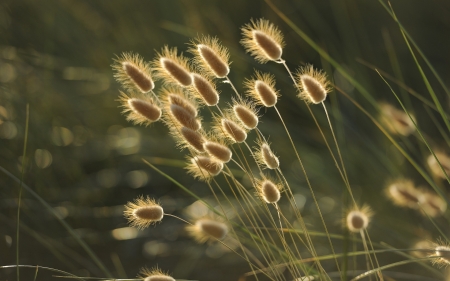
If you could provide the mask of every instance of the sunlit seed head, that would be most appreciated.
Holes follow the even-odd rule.
[[[386,189],[386,194],[391,201],[395,204],[402,207],[407,207],[415,209],[418,208],[418,204],[421,193],[414,185],[412,181],[408,180],[400,179],[390,183]]]
[[[203,243],[209,241],[214,242],[212,241],[221,240],[225,238],[229,231],[228,227],[226,224],[219,221],[207,218],[199,219],[192,225],[187,227],[188,233],[199,243]]]
[[[450,157],[446,153],[435,151],[437,152],[434,152],[435,156],[431,154],[432,155],[429,155],[427,159],[427,163],[432,173],[439,178],[446,179],[448,175],[450,178]]]
[[[200,36],[192,41],[192,47],[189,51],[194,54],[194,61],[200,69],[202,73],[210,77],[225,78],[229,73],[229,54],[228,49],[223,46],[216,37],[204,36]]]
[[[149,269],[147,268],[143,268],[138,276],[138,278],[142,279],[144,281],[175,281],[175,279],[169,275],[161,271],[160,269],[156,268]]]
[[[447,204],[444,199],[443,199],[438,195],[429,191],[423,191],[421,195],[419,197],[419,203],[421,211],[422,211],[427,215],[431,217],[436,217],[444,214],[447,208]]]
[[[211,141],[205,141],[203,145],[205,151],[211,156],[220,161],[224,163],[228,163],[231,159],[232,157],[232,153],[230,149],[226,146],[223,144],[217,142]]]
[[[250,130],[256,128],[258,124],[259,120],[258,116],[254,107],[249,104],[237,103],[235,103],[233,107],[233,111],[237,119],[243,124],[246,129]]]
[[[182,127],[180,131],[185,141],[189,146],[193,148],[198,152],[204,152],[205,150],[203,146],[205,141],[204,138],[201,133],[198,132],[186,127]]]
[[[124,215],[128,220],[131,226],[143,229],[154,223],[161,221],[164,215],[163,209],[155,200],[148,197],[145,198],[142,196],[132,202],[128,202],[125,207]]]
[[[171,104],[170,107],[170,111],[171,115],[175,118],[179,125],[184,126],[191,129],[195,131],[199,130],[201,127],[201,123],[190,112],[184,108],[180,106],[175,104]]]
[[[223,130],[226,134],[228,138],[235,142],[240,143],[245,141],[247,137],[247,133],[246,132],[243,128],[233,121],[225,118],[224,117],[221,121],[222,128]]]
[[[349,212],[346,217],[346,225],[350,232],[359,232],[367,228],[369,224],[372,214],[371,210],[368,206],[364,206],[361,210],[354,210]]]
[[[116,58],[115,62],[112,66],[115,72],[114,76],[118,82],[122,84],[125,88],[132,91],[134,90],[138,90],[143,93],[146,93],[154,89],[154,84],[151,75],[151,69],[148,63],[145,63],[142,58],[138,54],[128,53],[123,53],[121,56]]]
[[[437,265],[439,267],[448,267],[446,266],[450,265],[450,246],[448,245],[439,245],[434,248],[434,255],[430,255],[433,256],[437,257],[435,258],[437,259],[433,260],[433,264]]]
[[[435,243],[432,242],[428,240],[422,240],[415,243],[412,248],[418,250],[411,253],[413,256],[421,258],[425,257],[431,253],[432,252],[434,252],[434,248],[436,247]]]
[[[255,21],[253,20],[248,24],[241,28],[243,38],[241,42],[247,52],[254,56],[257,61],[261,63],[265,63],[269,61],[277,61],[281,59],[282,54],[282,50],[284,46],[283,36],[276,26],[264,19],[260,19]]]
[[[266,142],[262,142],[256,154],[259,159],[258,158],[258,163],[263,164],[266,168],[271,169],[277,169],[279,166],[279,160],[272,151],[270,147]]]
[[[158,79],[162,79],[165,84],[175,84],[179,86],[186,87],[192,84],[191,72],[191,67],[187,58],[182,55],[178,56],[177,52],[177,48],[170,48],[166,45],[159,54],[158,52],[157,58],[152,62],[153,69],[156,71],[154,76]]]
[[[326,98],[327,95],[331,90],[329,83],[324,72],[316,70],[312,65],[307,65],[298,70],[296,76],[296,82],[298,86],[298,90],[299,92],[298,96],[302,99],[309,103],[317,104],[323,102]]]
[[[258,186],[260,195],[266,203],[271,203],[273,204],[278,202],[281,197],[281,193],[280,192],[281,186],[278,185],[274,183],[270,180],[266,179],[262,181],[261,181]]]
[[[256,72],[254,77],[251,79],[245,79],[244,85],[247,89],[247,94],[259,105],[267,107],[272,107],[276,105],[279,95],[278,91],[275,90],[275,79],[273,75],[268,73],[264,73]]]
[[[204,181],[208,181],[212,179],[212,177],[216,176],[222,171],[223,167],[223,163],[210,157],[206,156],[197,156],[192,158],[191,158],[186,168],[190,174],[199,179]]]
[[[403,110],[400,110],[391,105],[387,103],[380,103],[379,105],[381,116],[381,121],[389,131],[393,134],[399,134],[404,136],[408,136],[415,131],[415,126],[413,120],[415,121],[415,119],[412,115],[408,116]]]
[[[198,111],[196,106],[193,102],[178,94],[173,93],[169,93],[167,96],[169,104],[174,104],[184,108],[187,111],[194,117],[197,117]]]
[[[210,81],[202,76],[198,74],[192,74],[193,86],[194,90],[192,91],[194,95],[200,99],[203,103],[209,106],[216,106],[219,100],[219,94],[215,87],[215,85]]]
[[[118,101],[122,104],[120,105],[123,109],[122,113],[127,116],[127,121],[131,121],[135,124],[141,124],[147,126],[159,120],[162,114],[161,109],[156,105],[154,103],[152,99],[147,97],[143,97],[133,94],[129,96],[121,91]]]

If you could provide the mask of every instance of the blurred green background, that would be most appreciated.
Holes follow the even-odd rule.
[[[160,199],[167,213],[183,216],[183,209],[196,201],[142,162],[144,157],[203,198],[211,195],[206,185],[195,181],[182,169],[186,152],[177,151],[167,129],[160,122],[146,129],[126,122],[116,101],[119,91],[110,66],[115,56],[127,51],[137,52],[149,62],[165,44],[186,52],[191,38],[201,34],[217,35],[230,52],[232,61],[230,79],[243,91],[242,81],[257,69],[274,73],[282,96],[278,105],[302,156],[323,208],[326,220],[332,232],[341,233],[340,220],[345,207],[344,185],[303,102],[297,99],[291,81],[281,65],[270,63],[259,66],[240,46],[240,27],[254,19],[264,17],[278,26],[285,36],[286,45],[283,56],[292,70],[308,62],[326,70],[331,80],[357,100],[375,116],[377,112],[357,91],[272,11],[264,1],[172,0],[148,1],[2,0],[0,7],[0,165],[19,178],[25,160],[24,182],[49,203],[81,236],[116,278],[135,277],[141,267],[157,265],[177,278],[203,280],[236,280],[249,269],[248,264],[232,253],[222,253],[212,245],[197,245],[185,234],[183,223],[167,216],[160,225],[136,233],[128,229],[122,214],[124,204],[142,194]],[[375,99],[395,102],[395,98],[378,75],[357,60],[362,59],[395,76],[428,99],[427,91],[396,24],[378,1],[335,0],[274,0],[274,4],[353,75]],[[436,239],[438,235],[428,220],[415,212],[394,207],[383,197],[382,190],[387,180],[402,176],[411,178],[420,185],[425,182],[366,117],[339,93],[332,93],[327,102],[338,136],[354,192],[362,203],[369,203],[377,213],[371,231],[373,241],[385,241],[400,249],[421,238]],[[23,195],[20,238],[20,264],[40,265],[60,269],[82,276],[106,277],[71,236],[47,210],[25,191]],[[392,2],[397,16],[447,83],[450,76],[450,1],[422,1],[401,0]],[[303,206],[306,221],[314,227],[317,215],[309,210],[313,204],[287,139],[273,110],[260,110],[264,115],[260,129],[267,134],[281,160],[281,166]],[[0,173],[0,265],[15,264],[18,183]],[[406,98],[406,103],[434,146],[443,147],[438,133],[421,101]],[[410,141],[399,140],[421,164],[426,156],[417,138]],[[30,109],[27,155],[22,157],[27,103]],[[313,107],[314,111],[327,136],[331,139],[322,107]],[[223,107],[233,94],[227,84],[219,84]],[[435,80],[431,80],[444,107],[448,111],[448,98]],[[0,269],[0,280],[15,280],[15,269]],[[33,269],[22,269],[23,281],[35,274]],[[53,274],[41,271],[37,280],[45,280]],[[394,53],[399,63],[400,73],[391,61]],[[393,84],[396,91],[404,97],[409,97],[406,92]],[[396,258],[385,257],[386,263]],[[338,240],[337,249],[342,250]]]

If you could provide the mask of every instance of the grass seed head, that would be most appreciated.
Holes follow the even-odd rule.
[[[196,156],[191,158],[186,168],[190,174],[192,174],[194,177],[204,181],[208,181],[212,179],[212,177],[216,176],[222,171],[223,167],[223,163],[212,158],[207,156]]]
[[[347,215],[346,218],[346,225],[348,229],[352,232],[359,232],[367,228],[369,224],[372,213],[371,209],[367,206],[363,206],[363,208],[350,211]]]
[[[267,20],[263,19],[251,20],[251,23],[241,28],[243,38],[241,42],[247,52],[254,56],[257,61],[261,63],[265,63],[269,61],[279,61],[281,58],[284,45],[283,36],[281,32],[271,23]]]
[[[239,103],[235,102],[233,106],[233,111],[235,115],[236,118],[243,124],[246,129],[251,130],[257,127],[257,126],[259,122],[259,118],[254,105],[250,103],[244,103],[246,102]]]
[[[183,107],[176,104],[171,104],[169,108],[170,109],[170,113],[175,119],[178,123],[179,125],[187,127],[195,131],[199,130],[201,127],[201,122],[192,115],[190,111],[187,110]]]
[[[436,176],[443,179],[446,179],[446,176],[450,176],[450,158],[446,153],[440,152],[435,152],[435,156],[431,154],[427,159],[427,163],[432,173]],[[439,161],[436,161],[436,157],[437,159]],[[443,168],[444,171],[442,171]],[[442,165],[442,169],[441,168]]]
[[[197,220],[194,225],[188,226],[187,229],[188,233],[199,243],[204,243],[208,241],[212,242],[217,240],[221,240],[225,238],[229,230],[228,226],[224,223],[217,220],[207,218],[203,218]]]
[[[170,48],[166,45],[158,55],[156,59],[152,63],[153,67],[156,72],[154,78],[163,79],[164,83],[169,84],[176,84],[180,86],[185,87],[192,85],[191,68],[187,58],[183,57],[182,55],[178,56],[177,53],[177,48]]]
[[[149,269],[147,268],[143,268],[138,276],[138,278],[142,279],[144,281],[175,281],[175,279],[169,275],[163,272],[158,268]]]
[[[197,105],[190,100],[187,99],[184,95],[173,92],[171,92],[167,94],[167,99],[168,105],[173,104],[183,107],[185,110],[189,112],[189,114],[193,116],[193,117],[197,117],[198,113]]]
[[[298,70],[296,76],[296,84],[297,82],[299,92],[298,97],[304,100],[309,103],[318,104],[322,102],[326,99],[327,94],[331,91],[331,88],[324,72],[316,70],[312,65],[306,65]]]
[[[280,163],[278,158],[272,151],[268,143],[266,142],[260,142],[256,152],[255,154],[257,158],[257,162],[265,167],[269,169],[276,169],[278,168]]]
[[[423,191],[419,198],[419,202],[421,210],[431,217],[436,217],[445,213],[447,206],[447,204],[444,199],[443,199],[438,195],[429,191]]]
[[[267,107],[272,107],[276,105],[279,95],[278,91],[275,88],[275,78],[272,74],[256,72],[254,78],[245,80],[244,85],[247,89],[247,94],[259,105]]]
[[[215,37],[206,36],[202,36],[195,39],[192,43],[192,47],[189,51],[194,55],[194,62],[199,68],[201,72],[209,77],[224,78],[228,75],[230,71],[229,64],[229,52],[227,48],[220,44],[219,40]]]
[[[235,122],[231,120],[226,118],[222,118],[221,121],[222,130],[223,130],[228,138],[234,142],[239,143],[243,142],[247,139],[247,134],[245,130],[239,125]]]
[[[419,200],[421,193],[414,185],[412,181],[408,180],[400,179],[402,180],[397,180],[389,184],[386,190],[386,194],[391,201],[395,204],[402,207],[407,207],[417,209]]]
[[[154,83],[151,76],[151,69],[148,63],[145,63],[142,58],[138,54],[128,53],[123,53],[121,56],[116,58],[114,63],[112,66],[115,72],[114,76],[118,82],[122,84],[125,88],[131,91],[136,90],[136,89],[143,93],[146,93],[154,89]]]
[[[273,181],[268,179],[264,179],[258,183],[258,187],[260,196],[266,203],[273,204],[278,202],[281,197],[281,193],[280,192],[282,188],[281,185],[276,185]]]
[[[232,153],[230,149],[226,146],[223,144],[213,141],[205,141],[203,145],[205,151],[211,156],[220,161],[224,163],[228,163],[231,159],[232,157]]]
[[[125,206],[124,216],[128,219],[131,226],[136,227],[139,229],[143,229],[154,223],[161,221],[164,215],[163,209],[155,200],[148,197],[145,198],[142,196],[132,202],[128,202]]]
[[[186,144],[194,149],[198,152],[205,152],[204,145],[205,140],[203,136],[199,131],[195,131],[191,129],[186,127],[181,127],[180,132],[183,138],[183,144]],[[179,130],[174,130],[177,131]]]
[[[448,267],[446,266],[450,265],[450,246],[448,245],[437,245],[434,249],[434,255],[436,258],[437,259],[433,260],[433,264],[437,265],[439,267]]]
[[[387,103],[380,103],[379,107],[381,112],[381,121],[391,133],[395,134],[399,134],[404,136],[408,136],[416,130],[415,126],[412,120],[416,121],[413,116],[409,117],[403,110],[400,110],[391,105]]]
[[[152,99],[148,97],[142,97],[139,95],[132,94],[130,96],[122,92],[121,93],[118,99],[123,109],[122,113],[127,115],[127,120],[139,125],[141,124],[147,126],[154,122],[158,121],[161,117],[162,113],[161,109],[156,105],[154,103]]]
[[[194,96],[198,97],[202,102],[208,106],[216,106],[219,101],[219,94],[214,84],[209,80],[198,74],[192,74],[193,86],[194,89],[190,92],[192,92]]]

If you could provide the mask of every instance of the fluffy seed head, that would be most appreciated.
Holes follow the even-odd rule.
[[[235,122],[229,119],[224,118],[223,117],[221,121],[222,129],[226,134],[229,139],[235,142],[240,143],[245,141],[247,137],[247,134],[244,129]]]
[[[231,159],[232,157],[232,153],[230,149],[226,146],[223,144],[213,141],[205,141],[203,145],[205,151],[211,156],[220,161],[224,163],[228,163]]]
[[[161,221],[164,215],[163,209],[155,200],[148,197],[145,198],[142,196],[132,202],[128,202],[125,206],[124,216],[128,219],[131,226],[136,227],[139,229],[143,229],[154,223]]]
[[[386,127],[391,133],[395,134],[399,134],[404,136],[408,136],[415,131],[415,127],[412,120],[416,121],[413,116],[409,117],[403,110],[400,110],[391,105],[387,103],[380,103],[379,107],[381,112],[381,120]]]
[[[138,276],[138,278],[142,279],[144,281],[175,281],[175,279],[167,274],[163,272],[158,268],[149,269],[147,268],[143,268]]]
[[[233,111],[237,119],[243,124],[246,129],[250,130],[256,128],[258,124],[259,120],[259,118],[256,112],[256,110],[253,104],[249,103],[243,103],[245,102],[239,103],[235,102],[233,106]]]
[[[244,85],[247,89],[247,94],[259,105],[267,107],[271,107],[276,105],[279,94],[275,89],[275,78],[272,74],[256,72],[254,78],[245,80]]]
[[[118,82],[122,84],[125,88],[131,91],[138,90],[143,93],[146,93],[154,89],[154,85],[153,81],[151,77],[151,69],[148,63],[145,63],[142,58],[138,54],[128,53],[123,53],[122,55],[116,58],[114,63],[112,66],[115,72],[114,76]]]
[[[439,245],[434,248],[435,254],[431,256],[436,256],[436,260],[433,260],[433,264],[435,264],[440,267],[448,267],[446,266],[450,265],[450,246],[448,245]]]
[[[201,127],[201,122],[194,117],[191,113],[183,107],[176,104],[171,104],[169,108],[170,109],[170,113],[179,124],[179,125],[184,126],[191,129],[195,131],[199,130]]]
[[[446,175],[450,176],[450,158],[446,153],[440,152],[435,152],[436,157],[436,158],[431,154],[427,159],[427,163],[431,171],[434,175],[443,179],[446,179]],[[442,171],[443,168],[444,171]],[[437,158],[438,162],[436,159]],[[440,163],[441,165],[438,164]],[[442,165],[442,169],[441,168]]]
[[[186,127],[182,127],[180,130],[182,136],[184,141],[183,144],[187,144],[198,152],[204,152],[205,150],[203,145],[204,145],[205,140],[201,133],[199,132]]]
[[[279,160],[277,156],[273,153],[268,143],[266,142],[260,142],[255,154],[256,155],[258,164],[262,165],[267,168],[270,169],[277,169],[279,166]]]
[[[428,192],[430,191],[424,191],[419,198],[419,202],[421,210],[431,217],[436,217],[445,213],[447,207],[447,203],[441,197],[434,193]]]
[[[141,124],[147,126],[154,122],[158,121],[161,116],[162,112],[160,108],[156,105],[154,103],[152,99],[148,97],[142,97],[139,95],[133,94],[129,96],[121,91],[118,101],[122,104],[120,105],[123,109],[122,113],[127,115],[127,121],[131,121],[135,124]]]
[[[229,54],[228,49],[221,45],[216,37],[202,36],[195,39],[192,43],[192,47],[189,51],[194,55],[194,62],[199,68],[202,73],[210,77],[225,78],[229,73]]]
[[[367,206],[365,206],[360,210],[355,210],[351,211],[347,214],[346,221],[346,225],[348,229],[352,232],[359,232],[362,230],[366,229],[369,223],[370,219],[372,215],[371,209]]]
[[[176,84],[183,87],[186,87],[192,84],[191,72],[191,68],[189,64],[188,59],[182,56],[183,55],[177,56],[177,48],[170,48],[166,45],[158,55],[156,59],[152,62],[153,67],[156,71],[154,78],[163,79],[164,83],[169,84]]]
[[[241,28],[243,39],[240,41],[248,53],[255,57],[256,60],[261,63],[265,63],[269,61],[277,61],[281,59],[282,54],[282,50],[284,46],[283,35],[273,24],[268,21],[263,19],[260,19],[255,21],[253,20],[248,24]]]
[[[258,185],[259,193],[262,199],[267,203],[277,203],[281,197],[281,195],[280,191],[282,187],[281,186],[276,184],[272,181],[268,179],[263,179]]]
[[[213,177],[217,175],[222,171],[223,167],[223,163],[214,159],[210,157],[204,156],[198,156],[191,158],[189,163],[186,168],[190,174],[197,178],[201,180],[208,181]]]
[[[187,227],[187,230],[192,237],[199,243],[203,243],[209,241],[221,240],[225,238],[229,230],[227,224],[212,219],[204,218],[196,221],[195,224]]]
[[[397,180],[388,185],[387,190],[386,188],[386,193],[389,199],[391,199],[393,203],[399,206],[403,207],[407,207],[417,209],[419,200],[421,193],[418,189],[416,189],[412,181],[406,180],[400,179],[402,180]]]
[[[317,70],[311,65],[306,65],[298,70],[296,76],[296,82],[298,86],[298,90],[299,92],[298,97],[304,100],[309,103],[317,104],[323,102],[326,98],[327,94],[331,91],[331,88],[324,72]]]
[[[183,95],[172,91],[167,94],[167,101],[169,105],[174,104],[184,108],[187,111],[194,117],[197,117],[198,111],[197,106],[191,101],[185,98],[184,95]]]
[[[190,92],[192,92],[194,96],[198,97],[202,102],[209,106],[216,106],[219,100],[219,94],[215,87],[215,85],[210,81],[202,76],[198,74],[192,74],[193,86],[194,89]]]

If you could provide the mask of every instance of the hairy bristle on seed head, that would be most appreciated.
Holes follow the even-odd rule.
[[[213,141],[205,141],[203,145],[205,151],[211,156],[220,161],[224,163],[228,163],[231,160],[232,154],[231,150],[226,146],[223,144]]]
[[[202,76],[198,74],[192,74],[193,86],[194,90],[192,91],[194,95],[200,99],[203,103],[209,106],[216,106],[219,100],[219,94],[215,87],[215,85],[210,81]]]
[[[182,55],[178,56],[177,53],[177,48],[170,48],[166,45],[158,55],[156,59],[152,62],[152,65],[155,70],[155,78],[163,80],[165,84],[175,84],[184,87],[190,86],[192,83],[191,71],[191,67],[187,58],[183,57]]]
[[[135,124],[141,124],[147,126],[154,122],[158,121],[162,115],[162,111],[158,106],[154,104],[152,99],[147,97],[143,97],[133,94],[130,96],[122,92],[121,93],[118,99],[123,109],[122,113],[127,115],[127,120],[132,122]]]
[[[277,169],[279,166],[279,160],[272,151],[269,145],[265,142],[261,142],[259,148],[257,149],[256,156],[258,157],[257,161],[259,164],[263,164],[266,168],[271,169]]]
[[[208,181],[213,177],[217,175],[222,171],[223,167],[223,163],[210,157],[206,156],[196,156],[191,158],[186,168],[190,174],[197,178],[201,180]]]
[[[168,104],[174,104],[184,108],[187,111],[194,117],[197,117],[198,113],[198,111],[196,105],[191,101],[187,99],[183,96],[179,94],[171,92],[167,94],[167,98]]]
[[[204,36],[200,36],[192,41],[192,46],[189,50],[194,56],[194,61],[201,71],[201,72],[209,77],[224,78],[228,75],[230,71],[229,66],[229,54],[228,49],[223,46],[216,37]]]
[[[329,83],[324,72],[316,70],[312,65],[307,65],[299,69],[296,75],[296,82],[298,86],[298,90],[299,92],[298,96],[302,99],[309,103],[317,104],[323,102],[326,98],[327,95],[331,90]]]
[[[406,114],[403,110],[400,110],[391,105],[387,103],[381,102],[379,106],[381,114],[381,120],[385,126],[391,133],[395,134],[399,134],[404,136],[408,136],[414,132],[416,128],[414,124],[415,118],[411,115]]]
[[[268,179],[265,179],[260,182],[258,187],[261,198],[267,203],[271,203],[273,204],[278,202],[281,197],[281,195],[280,191],[281,187],[272,181]]]
[[[273,75],[268,73],[264,73],[256,72],[254,78],[245,80],[244,85],[247,89],[247,94],[259,105],[267,107],[272,107],[276,105],[279,95],[278,91],[275,90],[275,79]]]
[[[125,208],[124,215],[128,220],[131,226],[141,229],[145,228],[154,223],[161,221],[164,215],[163,208],[154,200],[148,197],[145,198],[142,196],[132,202],[128,202]]]
[[[259,120],[258,116],[255,109],[251,104],[247,103],[235,103],[233,106],[233,111],[237,119],[243,124],[246,129],[251,130],[257,127]]]
[[[437,259],[433,260],[433,264],[435,264],[440,267],[448,267],[446,266],[450,265],[450,246],[448,245],[437,245],[434,249],[434,255],[436,258]]]
[[[450,158],[448,154],[441,152],[437,151],[433,154],[429,155],[427,159],[427,163],[432,173],[436,176],[440,178],[445,179],[450,176]]]
[[[195,131],[199,130],[201,127],[201,122],[193,116],[190,112],[183,107],[176,104],[171,104],[169,108],[171,114],[175,119],[177,121],[179,125],[187,127]]]
[[[223,118],[222,117],[221,123],[223,131],[225,132],[228,138],[235,142],[240,143],[245,141],[247,137],[247,134],[244,129],[235,122],[229,119]]]
[[[203,218],[197,220],[194,225],[188,226],[187,230],[189,233],[197,242],[202,243],[209,241],[221,240],[225,238],[228,233],[228,227],[226,224],[219,221],[207,218]]]
[[[361,210],[357,209],[358,210],[353,210],[348,213],[346,217],[346,225],[350,232],[359,232],[367,228],[369,224],[372,214],[371,210],[368,206],[364,206]]]
[[[419,198],[422,193],[414,186],[413,181],[400,179],[393,182],[389,184],[386,190],[386,194],[393,202],[395,204],[402,207],[407,207],[415,209],[418,207]]]
[[[145,63],[141,57],[137,54],[129,53],[123,53],[122,56],[115,58],[115,62],[112,67],[115,72],[114,76],[118,82],[120,82],[123,86],[129,90],[138,90],[143,93],[146,93],[154,89],[154,85],[153,81],[151,77],[151,69],[148,63]]]
[[[186,127],[182,127],[180,130],[182,136],[185,141],[189,146],[193,148],[198,152],[204,152],[205,150],[203,144],[204,146],[204,138],[200,132],[192,130],[192,129]]]
[[[142,268],[138,277],[144,281],[175,281],[175,279],[169,275],[163,272],[158,268],[149,269],[147,268]]]
[[[282,54],[282,50],[284,46],[283,36],[276,26],[268,21],[263,19],[256,20],[258,21],[251,20],[251,23],[241,28],[243,37],[241,43],[249,54],[255,57],[256,60],[261,63],[265,63],[269,61],[280,61]]]

